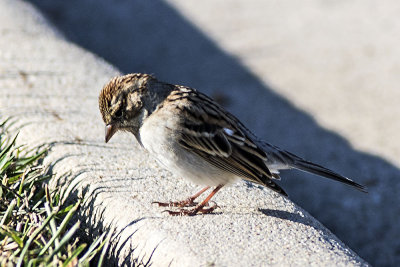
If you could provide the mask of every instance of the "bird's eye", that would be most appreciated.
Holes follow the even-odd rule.
[[[121,118],[123,114],[122,109],[123,108],[119,108],[114,114],[115,117],[117,118]]]

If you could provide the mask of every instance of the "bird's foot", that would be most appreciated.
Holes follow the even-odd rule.
[[[160,207],[192,207],[197,205],[199,203],[195,202],[188,202],[184,200],[185,201],[167,202],[160,202],[156,201],[152,202],[152,204],[156,204]]]
[[[192,207],[197,205],[198,203],[193,201],[195,200],[191,197],[190,197],[185,200],[181,201],[177,201],[173,202],[174,201],[168,202],[160,202],[156,201],[152,202],[152,204],[156,204],[160,207]]]
[[[170,215],[175,216],[193,216],[199,213],[204,214],[208,214],[213,212],[218,206],[214,201],[214,204],[210,207],[204,207],[207,205],[197,205],[196,207],[189,209],[181,208],[181,209],[177,211],[167,210],[162,211],[164,212],[168,212]]]

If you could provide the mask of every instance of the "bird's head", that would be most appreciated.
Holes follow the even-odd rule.
[[[119,130],[123,130],[131,132],[136,136],[148,112],[146,108],[146,96],[148,95],[149,85],[152,81],[157,81],[151,75],[134,73],[123,76],[114,77],[106,84],[101,91],[99,97],[99,107],[102,117],[102,118],[106,125],[105,132],[105,142],[108,142],[115,133]]]

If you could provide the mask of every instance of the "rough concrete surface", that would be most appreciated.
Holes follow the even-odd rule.
[[[400,258],[400,230],[396,224],[399,219],[399,142],[396,137],[400,127],[398,103],[399,51],[398,47],[399,25],[395,1],[386,1],[384,5],[374,6],[374,1],[306,1],[305,5],[291,1],[222,1],[217,2],[203,1],[34,1],[48,16],[68,39],[100,55],[125,72],[149,72],[164,80],[193,86],[219,99],[252,129],[266,140],[330,167],[369,186],[370,192],[367,196],[341,185],[296,172],[284,173],[284,185],[292,199],[303,206],[367,260],[377,265],[394,265]],[[33,9],[20,1],[2,0],[0,11],[0,116],[15,115],[23,127],[19,142],[33,144],[52,143],[51,152],[45,161],[52,163],[59,182],[71,183],[71,192],[89,196],[83,218],[90,236],[109,228],[116,230],[111,259],[147,261],[151,257],[152,264],[219,265],[349,265],[366,264],[304,211],[289,201],[265,189],[240,183],[221,191],[215,199],[221,207],[216,214],[191,218],[169,217],[161,213],[162,209],[149,205],[152,200],[179,199],[196,191],[196,187],[163,171],[139,149],[132,136],[120,134],[107,145],[103,145],[103,125],[97,110],[97,93],[108,78],[118,72],[99,59],[61,39]]]

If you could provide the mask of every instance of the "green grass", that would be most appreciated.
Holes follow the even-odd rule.
[[[80,200],[73,204],[65,205],[61,202],[63,193],[61,189],[50,190],[47,183],[51,177],[48,173],[46,168],[38,163],[46,155],[46,150],[30,149],[24,146],[16,146],[16,140],[18,135],[10,136],[8,130],[11,123],[7,120],[0,123],[0,176],[1,180],[0,195],[0,266],[89,266],[90,262],[96,255],[101,253],[98,263],[100,267],[108,245],[105,233],[91,244],[81,243],[75,232],[79,227],[79,222],[72,224],[71,219],[80,206]]]

